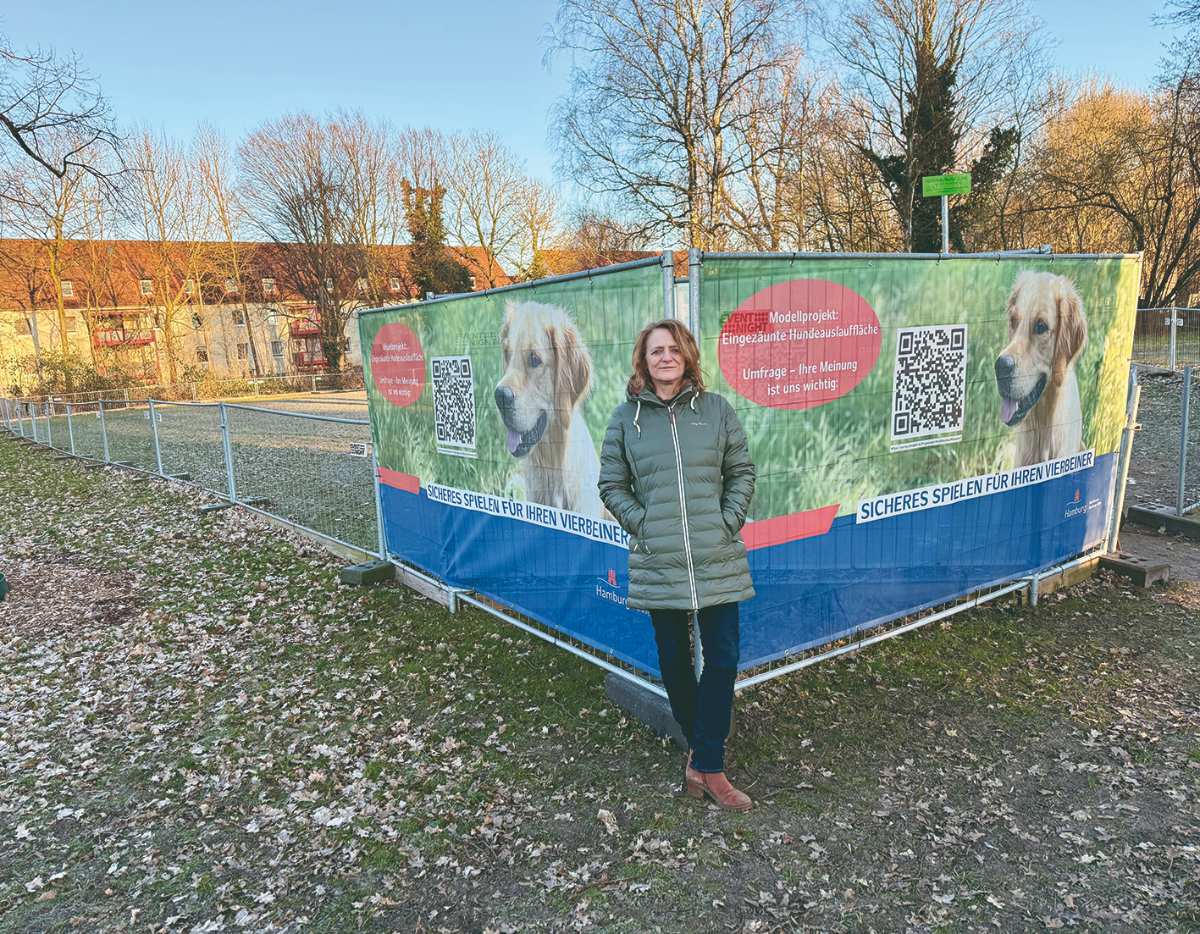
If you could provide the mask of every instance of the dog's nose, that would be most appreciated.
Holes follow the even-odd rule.
[[[997,358],[995,365],[995,371],[998,382],[1005,384],[1010,383],[1013,377],[1016,365],[1015,359],[1010,355],[1005,354]]]
[[[515,397],[513,391],[509,387],[501,385],[496,388],[494,395],[497,406],[501,413],[509,413],[513,409],[515,402]]]

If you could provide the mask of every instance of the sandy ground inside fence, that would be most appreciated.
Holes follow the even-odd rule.
[[[1200,587],[1191,583],[1139,594],[1106,577],[1048,598],[1035,610],[1011,604],[969,614],[755,690],[740,699],[730,771],[760,803],[749,815],[729,815],[677,796],[682,756],[606,703],[597,670],[472,610],[454,616],[398,587],[355,590],[337,585],[335,562],[311,545],[232,510],[198,518],[199,494],[51,461],[48,452],[0,438],[0,566],[15,588],[0,615],[0,930],[811,931],[1061,930],[1182,931],[1200,927]]]

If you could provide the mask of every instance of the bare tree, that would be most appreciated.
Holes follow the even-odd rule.
[[[140,234],[141,244],[131,244],[126,252],[127,269],[139,280],[150,280],[150,292],[143,294],[147,305],[152,308],[162,333],[161,352],[165,360],[167,381],[173,385],[178,379],[181,355],[179,342],[183,326],[182,316],[188,312],[189,300],[186,283],[201,265],[213,232],[211,217],[198,175],[190,155],[176,141],[143,129],[131,149],[130,159],[133,180],[127,204],[130,225]]]
[[[449,204],[447,220],[448,232],[453,240],[465,246],[478,246],[486,258],[487,266],[483,271],[487,287],[500,285],[500,267],[496,260],[510,255],[523,232],[521,213],[523,195],[527,183],[519,160],[493,132],[473,132],[453,138],[451,145],[452,155],[445,178]]]
[[[276,245],[275,258],[292,289],[308,298],[316,307],[323,356],[332,369],[340,369],[348,344],[346,324],[360,304],[381,299],[385,274],[392,271],[388,248],[397,242],[401,230],[403,173],[396,159],[409,160],[424,173],[436,170],[436,136],[394,139],[385,126],[373,125],[357,114],[340,114],[324,122],[304,113],[265,123],[242,143],[238,151],[242,199],[252,226]]]
[[[511,253],[510,265],[516,279],[531,280],[550,274],[543,261],[544,251],[550,247],[559,231],[559,206],[557,192],[532,178],[522,183],[517,209],[519,233],[517,239],[517,249]]]
[[[787,31],[791,4],[775,0],[561,0],[553,48],[578,56],[572,69],[570,90],[556,110],[562,168],[590,193],[616,201],[643,237],[675,234],[700,248],[713,248],[727,239],[727,193],[732,179],[743,170],[732,137],[739,124],[754,118],[753,89],[786,59],[779,37]]]
[[[0,204],[6,225],[37,245],[36,250],[28,259],[44,265],[47,289],[54,306],[58,343],[64,358],[75,357],[75,347],[70,339],[63,286],[72,258],[72,243],[82,235],[84,227],[84,194],[89,174],[81,165],[68,163],[63,174],[47,172],[32,162],[27,161],[12,169],[8,195]],[[79,142],[71,127],[54,134],[44,133],[40,142],[47,157],[58,158],[61,153],[79,151]],[[84,150],[80,153],[86,158],[90,155]]]
[[[1041,33],[1024,0],[849,0],[824,17],[824,30],[831,53],[845,65],[847,84],[859,114],[853,140],[872,160],[891,190],[893,202],[911,249],[921,176],[967,166],[970,159],[985,156],[992,129],[1017,127],[1019,115],[1045,91],[1048,74]]]
[[[1041,199],[1027,208],[1040,216],[1048,241],[1061,243],[1066,233],[1071,249],[1144,251],[1141,303],[1148,305],[1163,305],[1185,300],[1200,280],[1200,96],[1197,87],[1183,80],[1147,96],[1102,86],[1085,95],[1049,128],[1037,158]]]
[[[119,154],[121,139],[116,132],[109,106],[95,81],[73,56],[61,57],[42,49],[19,51],[0,35],[0,137],[7,140],[8,146],[0,146],[0,165],[9,170],[17,161],[27,159],[58,179],[83,172],[107,179],[119,170],[110,157]],[[9,195],[6,185],[0,195]],[[63,146],[68,139],[73,145]]]

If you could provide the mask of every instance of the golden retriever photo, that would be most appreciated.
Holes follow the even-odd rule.
[[[599,518],[608,518],[598,496],[599,458],[580,408],[590,389],[592,362],[573,321],[562,308],[531,301],[508,303],[499,337],[505,369],[493,396],[507,435],[507,450],[519,462],[518,471],[528,500]]]
[[[1081,403],[1074,364],[1087,340],[1087,324],[1079,295],[1072,281],[1062,275],[1024,270],[1017,276],[1007,303],[1009,342],[995,361],[997,388],[1001,399],[1001,420],[1014,431],[1014,466],[1025,466],[1083,451]]]

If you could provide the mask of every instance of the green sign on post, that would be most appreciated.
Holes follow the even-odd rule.
[[[926,176],[922,178],[922,193],[924,197],[930,197],[969,193],[971,189],[971,173],[952,173],[935,176]]]

